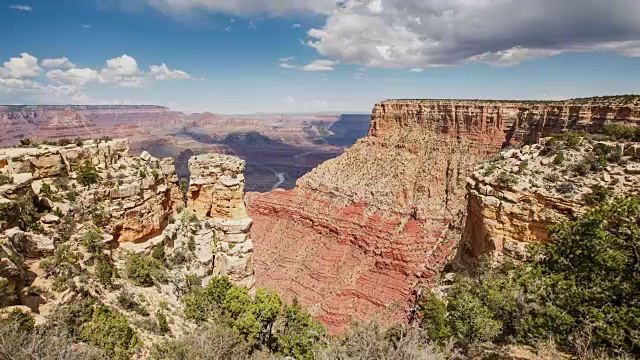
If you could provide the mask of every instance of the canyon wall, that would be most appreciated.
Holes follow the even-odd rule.
[[[385,101],[375,105],[368,137],[360,140],[340,157],[327,161],[299,180],[295,189],[288,191],[277,190],[267,194],[251,197],[250,214],[255,222],[252,232],[255,244],[255,264],[257,285],[277,288],[288,298],[297,298],[335,333],[342,331],[350,321],[374,316],[404,318],[419,288],[432,285],[444,266],[454,255],[463,232],[466,210],[466,179],[477,165],[509,145],[535,142],[541,137],[568,129],[596,130],[609,121],[640,123],[640,111],[637,99],[615,98],[599,98],[554,102],[424,100],[397,100]]]
[[[467,181],[468,195],[468,216],[458,255],[460,260],[470,268],[474,268],[484,255],[500,262],[508,259],[514,262],[522,261],[528,256],[527,245],[543,243],[550,241],[548,231],[550,226],[566,219],[575,217],[613,196],[640,195],[640,144],[631,142],[597,141],[586,137],[579,140],[578,144],[568,147],[560,140],[549,138],[539,144],[504,151],[493,160],[477,167]]]

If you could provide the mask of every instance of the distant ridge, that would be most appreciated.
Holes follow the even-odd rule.
[[[0,111],[23,111],[24,109],[45,110],[63,110],[67,109],[78,110],[107,110],[111,109],[115,110],[138,109],[157,109],[170,110],[168,107],[156,105],[0,105]]]

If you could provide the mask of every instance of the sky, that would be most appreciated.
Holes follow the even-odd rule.
[[[556,99],[640,92],[640,0],[325,0],[0,0],[0,104],[155,104],[186,112],[247,113],[266,112],[370,112],[375,102],[392,98]]]

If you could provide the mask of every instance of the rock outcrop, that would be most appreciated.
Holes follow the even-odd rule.
[[[189,161],[189,168],[191,176],[188,194],[188,209],[192,211],[201,219],[205,220],[209,226],[214,229],[212,246],[215,252],[214,269],[214,274],[227,276],[235,283],[246,286],[251,290],[255,284],[253,262],[253,245],[250,235],[252,220],[248,215],[243,199],[244,195],[245,181],[244,175],[245,161],[232,156],[212,154],[193,156]]]
[[[509,259],[518,262],[528,256],[527,245],[549,241],[548,231],[550,226],[566,219],[581,215],[589,208],[613,196],[640,195],[640,144],[628,142],[600,141],[587,138],[577,138],[580,143],[568,148],[562,139],[548,138],[535,145],[503,151],[492,160],[477,167],[467,182],[469,194],[466,225],[458,257],[466,265],[472,269],[483,256],[489,256],[498,261]]]
[[[94,141],[90,140],[79,144],[72,144],[65,146],[42,146],[27,148],[14,148],[0,149],[0,173],[11,182],[0,187],[0,203],[10,203],[25,194],[39,195],[46,200],[47,206],[53,210],[58,209],[63,216],[72,207],[84,209],[78,213],[99,217],[99,223],[120,242],[140,242],[161,233],[169,217],[183,200],[178,187],[172,158],[160,160],[152,157],[147,153],[143,153],[141,157],[134,157],[129,154],[128,140]],[[78,179],[78,169],[89,163],[95,170],[95,181],[91,184],[82,184]],[[44,227],[55,226],[55,219],[50,217],[41,219]]]
[[[273,192],[251,198],[250,213],[255,222],[252,232],[255,242],[256,278],[258,285],[276,288],[288,298],[296,297],[335,333],[344,329],[352,319],[391,314],[399,319],[405,316],[418,288],[431,285],[456,250],[464,227],[466,179],[477,165],[508,145],[536,142],[539,138],[568,129],[596,130],[610,120],[640,124],[639,99],[601,98],[555,102],[408,100],[386,101],[374,106],[369,136],[360,140],[340,157],[327,161],[299,180],[294,190]]]

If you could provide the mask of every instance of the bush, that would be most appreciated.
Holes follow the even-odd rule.
[[[4,221],[10,226],[18,226],[23,231],[28,231],[41,232],[42,230],[39,220],[46,211],[46,209],[44,205],[37,196],[23,195],[18,198],[13,202],[0,204],[0,221]]]
[[[80,166],[76,169],[77,181],[81,184],[88,187],[93,184],[97,183],[99,179],[99,176],[95,166],[91,162],[86,161],[83,165]]]
[[[8,306],[14,303],[17,299],[17,294],[16,289],[14,284],[4,277],[0,277],[0,307]]]
[[[119,293],[117,299],[118,305],[125,310],[132,311],[142,316],[150,316],[149,312],[145,309],[143,305],[138,302],[135,298],[135,295],[124,290]]]
[[[597,205],[606,201],[614,195],[612,190],[599,184],[591,186],[591,192],[583,195],[583,201],[588,205],[592,206]]]
[[[11,311],[8,316],[6,320],[10,323],[15,325],[15,329],[22,332],[32,332],[35,327],[35,321],[34,317],[30,314],[18,309],[14,309],[16,310]]]
[[[95,269],[97,279],[99,283],[109,289],[113,287],[113,278],[115,274],[115,270],[113,266],[107,259],[103,259],[96,264]]]
[[[451,330],[447,322],[446,315],[446,303],[440,299],[433,293],[428,293],[422,300],[420,304],[420,309],[422,317],[421,327],[425,332],[427,337],[431,340],[437,342],[442,345],[451,337]]]
[[[556,189],[559,193],[564,194],[569,194],[574,192],[575,190],[575,185],[572,183],[568,182],[564,182],[556,187]]]
[[[92,221],[95,226],[102,228],[108,225],[110,220],[110,215],[105,210],[103,206],[99,204],[97,204],[91,208],[90,212]]]
[[[504,187],[510,187],[516,185],[518,182],[518,178],[514,175],[503,171],[496,177],[496,181],[499,186]]]
[[[133,253],[127,256],[125,262],[125,276],[138,286],[150,287],[157,283],[166,283],[166,272],[161,263],[157,260],[153,258]]]
[[[162,263],[166,260],[166,255],[164,245],[160,244],[155,246],[154,246],[151,253],[151,257],[156,260]]]
[[[97,228],[91,227],[85,231],[80,240],[82,245],[86,248],[89,253],[94,254],[100,254],[104,251],[105,245],[102,240],[102,236]]]
[[[157,313],[156,311],[156,318],[158,330],[160,334],[165,334],[169,332],[170,331],[167,320],[166,316],[162,311],[158,311]]]
[[[94,310],[90,321],[84,324],[82,329],[81,336],[84,341],[104,351],[107,356],[112,359],[123,360],[129,360],[135,353],[140,343],[134,331],[128,324],[126,317],[116,313],[109,307],[102,305],[97,305]]]
[[[73,251],[69,245],[60,245],[55,250],[53,255],[46,258],[39,265],[44,271],[47,276],[58,276],[65,281],[70,279],[80,274],[80,264],[79,266],[80,256],[77,252]]]
[[[205,288],[203,288],[196,284],[193,278],[191,277],[190,292],[181,298],[185,306],[185,317],[196,322],[200,323],[205,321],[221,311],[222,304],[224,303],[228,292],[233,286],[227,277],[216,277],[211,279]]]
[[[621,124],[606,124],[602,129],[602,133],[616,140],[640,141],[640,127],[636,126],[629,126]]]
[[[564,163],[566,159],[566,158],[563,152],[558,152],[554,158],[553,163],[558,166]]]
[[[0,174],[0,186],[10,184],[14,183],[13,182],[13,178],[9,176],[2,174]]]
[[[150,353],[150,358],[154,360],[200,359],[240,360],[249,358],[250,349],[242,338],[237,332],[223,324],[217,323],[208,323],[207,325],[190,332],[178,340],[171,340],[154,345]]]

